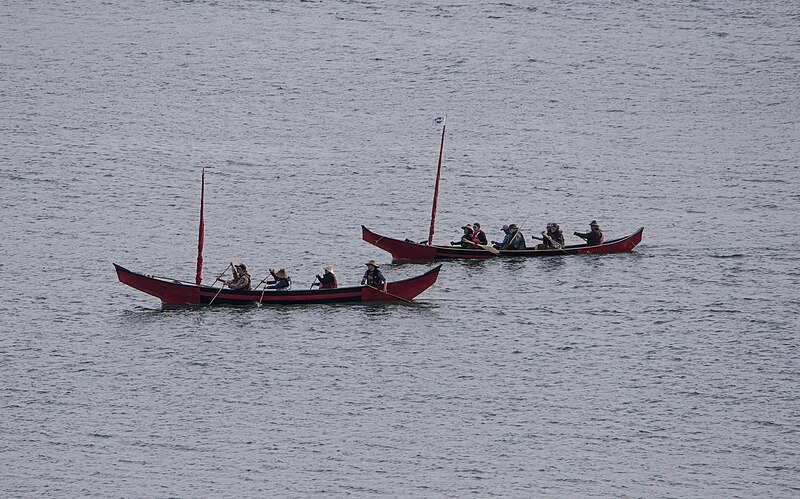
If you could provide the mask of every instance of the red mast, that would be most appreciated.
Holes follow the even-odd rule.
[[[446,124],[446,117],[435,120],[438,122],[440,119],[443,124],[441,142],[435,187],[432,208],[431,222],[427,245],[432,245],[437,204],[442,164],[442,158]]]
[[[199,225],[198,250],[196,276],[196,285],[200,286],[202,279],[202,272],[203,256],[202,256],[204,241],[204,170],[203,168],[201,180],[201,195],[200,218]]]

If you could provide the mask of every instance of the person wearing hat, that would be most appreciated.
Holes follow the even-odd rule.
[[[361,284],[381,289],[383,292],[387,292],[387,281],[379,269],[378,270],[379,265],[375,260],[371,260],[365,264],[368,268],[362,279]]]
[[[245,265],[242,263],[235,265],[231,264],[233,271],[233,275],[232,279],[223,281],[231,290],[238,290],[243,289],[247,290],[251,289],[251,279]]]
[[[554,249],[559,249],[564,247],[565,241],[563,233],[558,224],[554,222],[549,222],[546,227],[546,232],[542,232],[542,237],[530,236],[534,239],[543,240],[543,244],[537,245],[535,249],[539,250]]]
[[[516,224],[510,224],[508,228],[508,233],[507,237],[508,241],[504,244],[502,249],[509,250],[522,250],[526,249],[526,244],[524,236],[519,230]]]
[[[324,273],[322,276],[316,275],[317,282],[313,283],[312,286],[319,286],[320,289],[331,289],[338,288],[338,283],[335,275],[331,266],[325,266],[324,269]]]
[[[474,231],[473,230],[472,225],[468,224],[462,227],[461,227],[464,232],[460,240],[455,242],[450,242],[451,246],[459,246],[466,248],[473,248],[472,240]]]
[[[276,272],[272,269],[269,269],[269,272],[275,280],[273,281],[266,281],[267,286],[265,287],[268,289],[274,289],[277,291],[288,291],[291,286],[291,280],[287,273],[285,269],[281,269]]]
[[[590,232],[584,233],[574,232],[574,235],[586,240],[586,244],[590,246],[598,245],[602,244],[604,240],[604,236],[602,232],[598,223],[593,219],[590,223]]]

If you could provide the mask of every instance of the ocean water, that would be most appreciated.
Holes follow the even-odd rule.
[[[244,1],[32,2],[9,0],[0,5],[0,272],[0,495],[7,497],[377,497],[797,497],[800,489],[799,294],[797,217],[800,212],[800,14],[796,2],[653,1],[621,2]],[[269,268],[287,268],[297,288],[308,286],[324,265],[333,265],[343,285],[358,283],[366,260],[378,259],[390,280],[411,277],[432,265],[392,263],[388,254],[360,240],[360,224],[389,236],[422,240],[427,234],[440,137],[432,119],[448,116],[435,242],[457,239],[462,224],[479,221],[496,240],[501,224],[515,222],[530,236],[555,219],[570,236],[596,218],[610,239],[645,227],[643,242],[631,254],[446,263],[436,284],[411,304],[173,309],[116,281],[112,261],[141,272],[190,279],[194,276],[201,170],[206,169],[205,281],[210,282],[231,260],[244,262],[259,281]]]

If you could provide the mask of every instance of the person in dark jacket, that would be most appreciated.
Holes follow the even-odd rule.
[[[324,272],[323,276],[317,275],[316,276],[318,282],[313,283],[312,286],[318,286],[322,289],[331,289],[338,288],[338,283],[335,275],[333,271],[332,267],[328,266],[324,268]]]
[[[574,232],[574,235],[579,237],[585,240],[587,245],[592,246],[602,244],[604,240],[604,236],[600,228],[598,223],[593,219],[590,223],[590,232],[584,233]]]
[[[265,287],[268,289],[274,289],[277,291],[288,291],[291,286],[291,280],[287,273],[285,269],[281,269],[276,272],[272,269],[269,269],[270,274],[275,279],[272,281],[266,281],[267,286]]]
[[[472,226],[469,224],[466,225],[461,228],[464,232],[460,240],[458,241],[450,242],[451,246],[460,246],[466,248],[473,248],[472,240],[474,232]]]
[[[536,246],[536,250],[557,249],[563,248],[565,244],[564,236],[558,224],[554,222],[549,222],[546,227],[546,231],[541,233],[543,237],[531,236],[533,239],[537,239],[543,241],[543,243]]]
[[[251,278],[244,264],[235,265],[231,264],[233,267],[233,275],[232,279],[223,281],[231,290],[240,290],[242,289],[247,290],[251,289]]]
[[[473,235],[471,240],[473,243],[477,243],[483,245],[488,245],[488,240],[485,233],[481,228],[481,224],[477,222],[473,224]]]
[[[509,225],[503,225],[501,230],[504,234],[504,239],[502,242],[494,241],[491,242],[494,248],[499,249],[503,249],[510,239],[511,235],[509,233]]]
[[[509,250],[522,250],[526,249],[526,244],[524,236],[519,230],[516,224],[510,224],[508,228],[509,233],[507,237],[508,241],[502,249]]]
[[[366,263],[368,269],[365,273],[360,284],[382,289],[381,290],[386,293],[388,284],[381,271],[378,269],[379,265],[375,260],[371,260]]]

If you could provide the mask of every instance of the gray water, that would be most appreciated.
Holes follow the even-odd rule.
[[[800,212],[800,9],[795,1],[498,2],[364,1],[27,2],[8,0],[0,6],[0,380],[0,495],[6,497],[307,497],[311,496],[400,497],[797,497],[800,492],[798,365],[798,216]],[[502,223],[520,222],[529,236],[558,220],[569,236],[597,218],[609,239],[646,227],[643,242],[632,254],[446,263],[437,283],[413,304],[190,309],[162,309],[158,300],[118,283],[111,261],[142,272],[193,279],[201,169],[206,167],[206,283],[232,260],[245,262],[257,280],[270,268],[288,268],[297,288],[306,288],[324,265],[333,265],[342,284],[356,284],[368,259],[378,259],[390,280],[416,276],[431,265],[391,263],[388,254],[360,240],[360,223],[388,236],[426,238],[440,136],[432,118],[448,115],[436,243],[448,244],[464,223],[481,222],[496,239]]]

